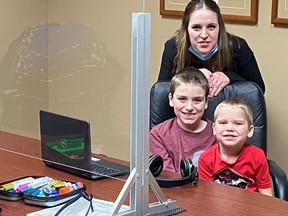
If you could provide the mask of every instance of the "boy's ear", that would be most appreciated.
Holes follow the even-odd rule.
[[[170,92],[168,95],[169,103],[169,104],[172,108],[174,106],[173,101],[173,96]]]
[[[254,131],[254,127],[255,126],[251,125],[247,134],[247,138],[248,136],[249,138],[253,136]]]
[[[206,98],[206,102],[204,110],[205,108],[205,111],[208,107],[208,103],[209,101],[208,100],[210,99]]]
[[[213,134],[214,135],[216,135],[215,126],[214,122],[213,124],[212,122]]]

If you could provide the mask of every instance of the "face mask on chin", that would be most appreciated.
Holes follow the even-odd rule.
[[[216,44],[214,48],[208,53],[205,55],[203,55],[196,50],[195,48],[190,45],[191,46],[187,49],[198,58],[203,61],[207,61],[209,59],[216,53],[217,53],[218,49],[218,44]]]

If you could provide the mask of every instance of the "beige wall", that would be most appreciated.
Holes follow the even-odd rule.
[[[127,0],[115,1],[99,0],[2,0],[0,5],[1,19],[0,67],[1,109],[2,116],[0,124],[2,130],[15,132],[39,138],[38,109],[46,109],[68,115],[81,118],[91,122],[93,144],[93,151],[124,159],[129,159],[130,115],[131,27],[131,13],[143,11],[143,0]],[[268,128],[268,157],[276,161],[288,174],[288,148],[286,136],[288,117],[285,112],[287,105],[285,91],[288,63],[287,59],[288,27],[275,27],[270,22],[271,6],[271,1],[259,1],[258,25],[252,25],[227,24],[227,28],[230,32],[245,38],[253,50],[257,59],[266,84],[266,97],[269,123]],[[180,18],[164,18],[159,15],[159,1],[153,0],[145,0],[145,12],[151,13],[151,85],[156,81],[158,73],[164,42],[171,36],[180,25]],[[47,34],[40,34],[47,30]]]
[[[37,119],[38,115],[35,111],[40,107],[44,107],[48,105],[48,84],[42,81],[47,79],[48,72],[47,69],[47,60],[45,52],[45,48],[48,40],[42,41],[37,41],[38,46],[33,47],[30,41],[33,36],[33,32],[31,27],[35,27],[48,22],[47,0],[26,0],[22,1],[16,0],[0,0],[0,13],[2,18],[0,20],[0,84],[0,126],[1,130],[6,130],[18,133],[25,133],[25,135],[34,136],[38,133],[38,123]]]

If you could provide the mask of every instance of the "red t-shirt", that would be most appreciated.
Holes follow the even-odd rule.
[[[234,164],[230,164],[222,160],[219,154],[218,148],[219,144],[214,145],[201,154],[198,163],[199,179],[208,180],[228,185],[246,189],[252,191],[258,192],[258,188],[262,189],[266,189],[271,187],[269,171],[267,160],[263,150],[251,144],[245,143],[242,150]]]

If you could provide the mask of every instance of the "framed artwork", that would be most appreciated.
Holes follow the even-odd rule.
[[[271,22],[273,24],[288,24],[288,0],[272,0],[272,5]]]
[[[243,23],[248,24],[256,24],[258,19],[258,0],[216,0],[220,8],[222,16],[225,22]],[[167,16],[182,17],[183,15],[184,10],[186,6],[190,0],[160,0],[160,15]]]

